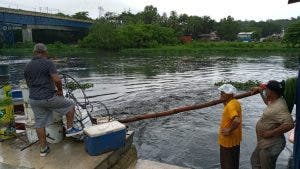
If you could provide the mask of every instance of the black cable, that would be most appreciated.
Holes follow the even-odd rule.
[[[108,121],[112,120],[108,109],[106,105],[100,101],[95,102],[91,103],[88,99],[87,95],[86,94],[82,88],[80,88],[80,83],[71,76],[67,74],[63,73],[59,73],[62,75],[65,85],[66,89],[66,97],[70,98],[71,99],[75,102],[76,108],[78,113],[75,113],[75,117],[78,122],[79,122],[83,129],[84,127],[83,121],[87,118],[87,116],[88,116],[92,124],[97,124],[97,119],[92,116],[92,112],[94,111],[94,104],[99,104],[104,107],[104,109],[106,113],[108,116]],[[73,93],[73,90],[69,89],[67,86],[68,82],[68,78],[72,80],[76,85],[77,86],[79,86],[78,90],[79,89],[83,96],[84,102],[79,102],[78,100]],[[86,110],[87,114],[87,115],[86,117],[82,117],[83,113],[81,112],[80,108]]]

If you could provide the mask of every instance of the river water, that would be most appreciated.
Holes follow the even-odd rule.
[[[158,112],[182,106],[201,103],[219,98],[219,94],[214,83],[223,80],[239,81],[256,80],[263,82],[270,80],[283,80],[297,75],[298,67],[298,61],[297,56],[270,55],[262,56],[245,56],[241,55],[233,56],[155,56],[145,56],[127,57],[108,54],[99,54],[99,56],[75,56],[81,59],[71,60],[57,66],[60,72],[68,73],[80,82],[95,84],[93,88],[87,89],[86,94],[93,97],[91,101],[101,100],[107,106],[115,118],[122,118],[134,115],[152,112]],[[138,158],[157,161],[197,169],[211,169],[220,168],[219,157],[219,147],[217,139],[220,117],[224,105],[218,105],[213,107],[191,111],[157,119],[146,120],[129,124],[130,129],[135,129],[134,143],[138,151]],[[257,95],[240,100],[243,111],[243,139],[241,144],[240,169],[251,169],[250,157],[256,143],[255,126],[265,106],[260,97]],[[11,64],[11,80],[16,88],[23,77],[22,71],[25,64],[29,61],[30,57],[1,56],[1,62]],[[277,169],[287,168],[287,163],[291,153],[292,146],[289,142],[277,161]]]

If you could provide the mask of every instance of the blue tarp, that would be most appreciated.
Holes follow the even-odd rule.
[[[300,169],[300,68],[299,66],[298,75],[296,89],[296,123],[295,127],[294,144],[294,158],[293,156],[294,162],[294,169]]]

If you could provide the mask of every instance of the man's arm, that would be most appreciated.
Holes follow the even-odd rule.
[[[252,93],[253,94],[257,92],[259,92],[261,97],[263,101],[267,106],[268,102],[264,95],[263,94],[263,89],[260,87],[254,87],[251,89]]]
[[[61,79],[59,75],[56,73],[55,74],[51,74],[51,77],[54,82],[57,89],[57,95],[59,96],[63,96],[62,85]]]
[[[231,132],[237,128],[238,128],[238,127],[241,122],[240,118],[237,116],[236,115],[233,119],[231,124],[229,128],[226,128],[222,129],[222,134],[225,136],[230,135]]]
[[[264,131],[259,132],[258,134],[264,138],[269,138],[279,136],[282,134],[283,134],[289,131],[294,128],[294,124],[281,124],[280,126],[272,130]]]

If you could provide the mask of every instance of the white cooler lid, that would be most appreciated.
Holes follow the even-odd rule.
[[[125,129],[126,127],[125,125],[117,121],[111,121],[113,122],[102,123],[104,124],[99,124],[94,126],[88,127],[84,129],[84,133],[88,135],[90,137],[96,137],[111,133]]]

